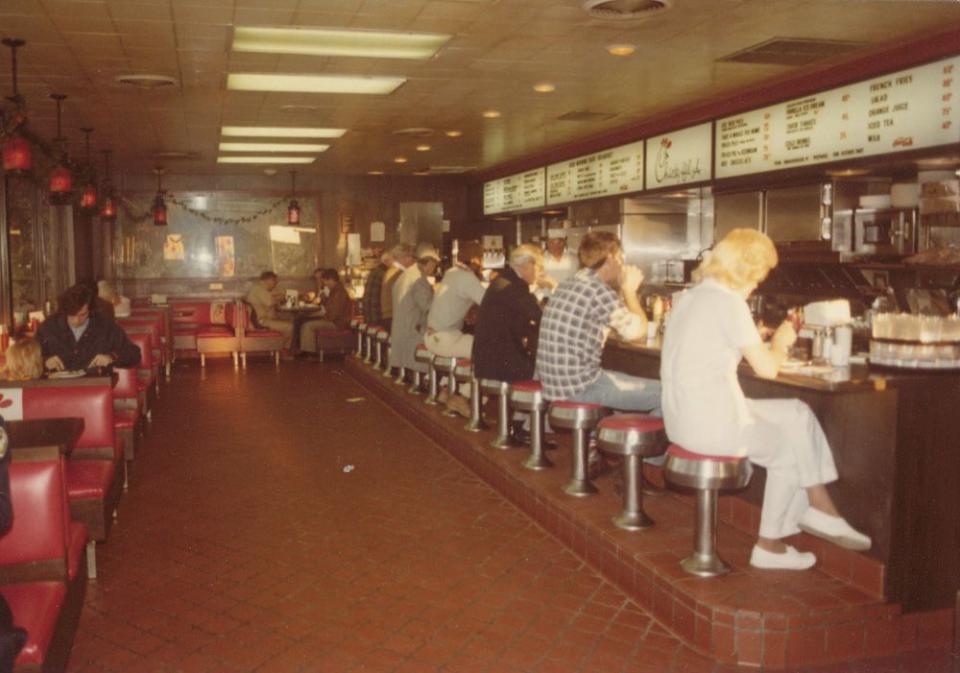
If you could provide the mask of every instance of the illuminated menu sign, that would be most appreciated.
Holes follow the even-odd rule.
[[[644,158],[644,150],[642,140],[631,144],[580,157],[548,166],[546,170],[547,188],[546,200],[548,205],[558,204],[585,199],[639,191],[643,190]]]
[[[688,184],[706,181],[711,178],[712,122],[649,138],[646,147],[646,188],[651,189]]]
[[[960,142],[960,57],[955,57],[741,114],[717,120],[715,141],[716,179],[820,163],[950,144]]]
[[[484,183],[484,214],[487,215],[511,211],[542,207],[545,205],[545,168],[539,168],[534,170]]]

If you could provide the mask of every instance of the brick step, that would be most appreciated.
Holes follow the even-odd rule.
[[[617,585],[687,643],[719,661],[776,670],[850,661],[924,648],[946,649],[952,637],[953,610],[902,615],[898,606],[882,599],[882,564],[866,556],[839,549],[803,534],[789,540],[792,545],[818,553],[818,567],[807,572],[765,571],[749,567],[749,556],[756,533],[757,508],[734,496],[721,497],[720,554],[734,569],[726,576],[708,579],[692,577],[681,570],[678,562],[691,551],[693,536],[693,497],[669,491],[644,500],[644,507],[657,525],[642,532],[627,532],[614,527],[609,519],[619,511],[621,502],[614,489],[615,475],[606,473],[594,481],[601,493],[591,498],[569,498],[560,489],[569,477],[569,435],[558,434],[559,449],[548,452],[555,468],[535,473],[522,468],[527,449],[500,451],[487,447],[494,432],[469,433],[463,429],[465,420],[441,416],[439,407],[429,407],[371,367],[348,356],[344,366],[359,382],[491,485],[558,539]],[[648,465],[646,473],[654,483],[663,477]]]

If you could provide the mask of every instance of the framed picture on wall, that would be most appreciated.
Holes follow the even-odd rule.
[[[181,261],[185,259],[185,247],[182,234],[167,234],[164,244],[163,252],[165,261]]]
[[[218,273],[218,277],[234,277],[236,270],[235,257],[234,236],[215,236],[215,242],[216,258]]]

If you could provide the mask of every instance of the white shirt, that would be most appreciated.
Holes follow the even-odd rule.
[[[671,441],[691,451],[711,455],[746,455],[746,448],[740,440],[742,429],[751,422],[746,400],[737,377],[737,370],[744,348],[760,343],[761,339],[744,298],[720,283],[708,279],[680,295],[675,303],[666,326],[661,357],[662,406],[666,432]]]
[[[455,331],[462,331],[465,317],[472,305],[481,303],[485,289],[472,271],[465,267],[459,265],[451,268],[446,272],[441,282],[437,285],[436,292],[428,317],[428,327],[438,332]]]
[[[402,270],[400,275],[394,283],[392,287],[392,295],[394,316],[396,316],[396,312],[400,302],[413,285],[422,275],[418,266],[414,263],[407,267],[401,267]]]
[[[576,274],[580,267],[577,255],[565,249],[559,260],[555,256],[547,250],[544,254],[544,276],[551,278],[558,284],[570,278]],[[546,288],[537,288],[535,294],[539,300],[551,295],[553,290]]]

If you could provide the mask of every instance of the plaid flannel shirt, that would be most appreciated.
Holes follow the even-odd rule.
[[[387,267],[382,264],[378,264],[369,274],[364,290],[363,299],[363,310],[365,322],[370,325],[377,325],[381,323],[383,318],[381,304],[381,291]]]
[[[639,317],[627,308],[618,292],[599,279],[593,270],[583,269],[573,277],[561,283],[553,293],[544,312],[540,327],[536,366],[537,377],[542,384],[544,397],[551,400],[569,399],[577,395],[600,378],[602,350],[610,328],[615,329],[624,339],[635,339],[641,337],[642,325]]]

